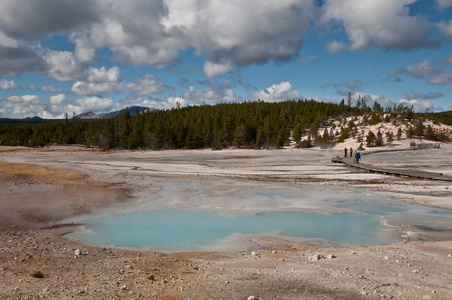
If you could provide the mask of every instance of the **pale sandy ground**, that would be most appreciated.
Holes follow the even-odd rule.
[[[452,235],[449,227],[413,226],[408,221],[401,229],[408,242],[385,246],[359,247],[328,247],[289,242],[269,237],[252,237],[252,244],[259,247],[255,251],[162,253],[99,248],[79,244],[58,235],[73,230],[70,226],[47,229],[42,228],[78,220],[78,215],[146,209],[195,207],[205,210],[241,214],[272,210],[328,209],[327,204],[318,205],[323,192],[309,193],[323,187],[326,193],[370,192],[401,200],[452,209],[452,185],[448,182],[419,180],[367,173],[330,162],[333,156],[342,155],[343,144],[331,150],[245,150],[147,151],[97,152],[78,147],[54,147],[42,149],[0,148],[0,219],[3,226],[0,236],[0,299],[246,299],[252,295],[261,299],[450,299],[452,293],[451,279],[452,271]],[[370,153],[363,150],[365,163],[396,168],[409,168],[452,175],[452,146],[445,144],[438,149]],[[304,202],[291,201],[258,203],[256,198],[225,199],[226,195],[249,189],[268,191],[281,189],[306,190],[309,195]],[[30,276],[37,271],[42,271],[44,278]],[[407,149],[404,144],[391,149]],[[319,254],[325,259],[312,259]]]

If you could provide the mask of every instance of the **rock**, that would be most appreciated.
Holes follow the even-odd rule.
[[[121,290],[127,290],[127,286],[126,285],[122,285],[124,286],[121,286]]]
[[[313,254],[315,255],[310,256],[309,260],[313,261],[314,260],[319,260],[324,259],[326,258],[319,254]]]
[[[255,296],[250,296],[246,299],[249,300],[257,300],[259,299]]]
[[[74,253],[76,257],[77,256],[80,256],[81,254],[81,250],[80,249],[76,249]]]
[[[335,255],[331,254],[330,253],[327,257],[328,259],[332,259],[337,258]]]

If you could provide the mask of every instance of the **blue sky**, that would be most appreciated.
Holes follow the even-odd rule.
[[[419,112],[452,110],[452,0],[221,0],[4,0],[0,0],[0,118],[20,118],[36,116],[54,119],[90,111],[98,113],[111,111],[134,105],[163,109],[180,106],[263,100],[273,102],[294,99],[314,99],[318,101],[339,102],[351,93],[353,101],[364,95],[370,107],[376,101],[385,106],[403,103]]]

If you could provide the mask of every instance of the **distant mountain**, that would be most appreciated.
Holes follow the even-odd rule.
[[[26,120],[37,120],[35,121],[43,120],[43,119],[37,116],[33,116],[35,117],[27,117],[23,119]]]
[[[100,119],[104,118],[109,119],[119,116],[121,116],[125,114],[126,109],[120,109],[122,110],[115,111],[108,113],[96,114],[91,111],[77,115],[76,114],[75,119],[84,120],[93,120]],[[133,116],[137,114],[137,111],[139,115],[140,114],[148,110],[150,110],[150,108],[146,107],[136,106],[128,107],[130,115]]]
[[[91,120],[100,119],[104,117],[105,115],[105,113],[99,114],[93,113],[92,111],[88,111],[90,112],[83,113],[75,116],[75,119],[86,120]]]
[[[128,108],[131,116],[137,115],[137,111],[139,115],[140,114],[148,110],[151,108],[138,106],[133,106]],[[108,119],[113,118],[119,116],[121,116],[125,114],[126,109],[122,109],[122,110],[112,112],[105,114],[105,116],[104,117]]]

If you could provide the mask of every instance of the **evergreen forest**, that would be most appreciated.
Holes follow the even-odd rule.
[[[317,145],[327,146],[342,141],[353,133],[353,124],[345,123],[346,117],[364,115],[366,122],[413,122],[413,129],[416,123],[427,118],[446,124],[452,124],[452,114],[415,114],[412,109],[400,105],[384,109],[376,102],[372,108],[366,106],[364,99],[353,106],[343,100],[339,103],[327,103],[310,100],[291,100],[274,103],[268,103],[263,101],[196,106],[163,110],[153,110],[132,115],[127,108],[124,115],[109,119],[89,120],[67,119],[46,124],[26,123],[8,123],[0,126],[0,145],[38,147],[54,144],[81,144],[90,147],[98,147],[104,150],[117,149],[189,149],[210,148],[216,150],[231,147],[258,149],[281,148],[292,140],[299,147],[305,148]],[[334,134],[326,129],[323,133],[321,128],[329,124],[332,120],[342,120],[343,126]],[[425,136],[427,130],[423,127],[422,132],[416,131],[412,134],[436,140],[447,140],[447,138],[435,135]]]

